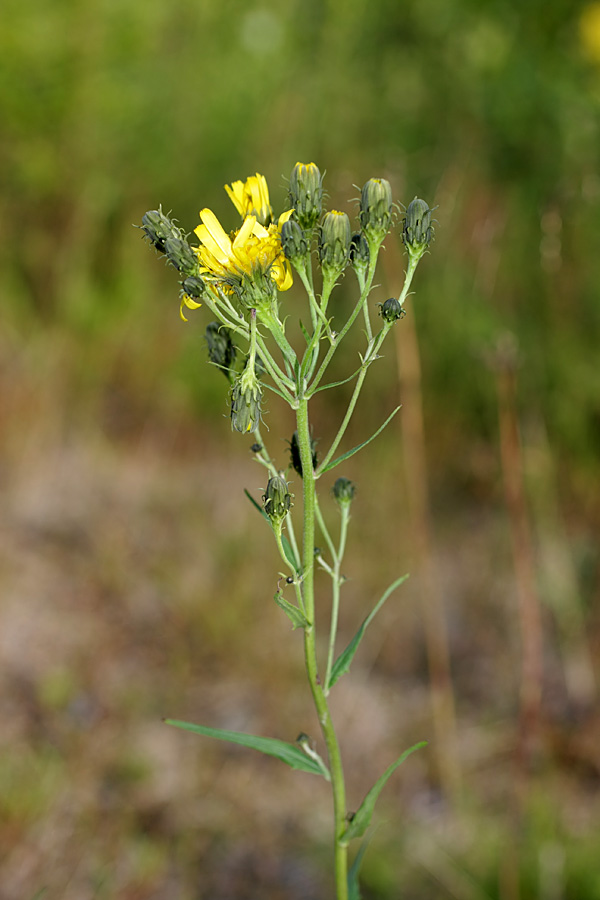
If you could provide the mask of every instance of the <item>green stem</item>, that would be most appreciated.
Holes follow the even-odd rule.
[[[346,825],[346,807],[344,775],[339,745],[318,671],[315,626],[304,630],[305,662],[308,680],[327,749],[333,795],[334,818],[335,862],[336,900],[348,900],[347,873],[347,848],[343,843],[343,836]],[[297,414],[297,424],[301,461],[303,473],[304,529],[303,555],[304,562],[303,581],[306,619],[314,623],[314,570],[315,504],[315,484],[312,462],[308,413],[308,401],[301,396]]]
[[[328,693],[328,687],[333,666],[338,622],[340,592],[340,588],[343,580],[340,569],[344,555],[347,536],[347,530],[349,518],[349,510],[347,505],[341,505],[341,518],[339,547],[335,557],[330,633],[327,666],[325,682],[325,692]]]

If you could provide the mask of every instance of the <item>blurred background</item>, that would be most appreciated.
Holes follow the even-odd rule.
[[[398,204],[418,195],[437,207],[436,241],[418,269],[407,313],[369,378],[343,449],[365,440],[399,402],[404,408],[382,435],[341,471],[358,483],[349,543],[340,643],[347,641],[386,585],[405,571],[412,576],[375,619],[349,674],[335,689],[333,708],[345,754],[350,806],[355,808],[378,775],[410,742],[429,740],[392,778],[380,802],[363,868],[365,899],[600,898],[600,718],[598,714],[600,451],[600,3],[446,0],[291,0],[287,3],[111,0],[4,0],[0,33],[0,386],[1,448],[0,897],[4,900],[197,900],[331,897],[329,797],[325,784],[254,753],[170,729],[163,715],[292,740],[300,730],[319,735],[303,676],[301,640],[272,601],[279,563],[271,537],[242,493],[245,487],[259,499],[265,482],[245,438],[229,430],[225,379],[206,363],[204,309],[180,322],[177,280],[132,226],[160,203],[190,232],[207,205],[232,229],[238,221],[222,185],[258,171],[267,176],[275,211],[286,209],[286,180],[296,160],[318,163],[331,206],[355,215],[360,186],[372,175],[389,178]],[[397,227],[386,243],[372,304],[400,291],[404,265]],[[313,401],[313,433],[326,449],[349,396],[346,388]],[[273,396],[266,418],[269,448],[285,467],[293,421]],[[334,363],[341,378],[355,368],[363,337],[357,332]],[[354,300],[355,279],[349,272],[331,303],[341,320]],[[293,289],[284,301],[293,324],[303,295]],[[337,512],[325,496],[325,516],[335,526]]]

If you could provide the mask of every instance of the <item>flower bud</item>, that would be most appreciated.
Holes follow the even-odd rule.
[[[332,491],[334,497],[341,509],[342,507],[348,508],[354,498],[356,489],[354,484],[350,479],[343,477],[339,477],[334,484]]]
[[[362,188],[359,218],[362,228],[369,243],[381,244],[390,227],[392,212],[392,191],[388,180],[371,178]]]
[[[177,238],[169,237],[164,243],[164,251],[170,263],[179,271],[188,276],[194,275],[198,270],[198,259],[187,241]]]
[[[146,212],[142,219],[142,227],[146,236],[158,251],[165,254],[165,243],[169,238],[174,239],[181,239],[181,230],[175,225],[173,221],[163,214],[161,209]]]
[[[271,477],[268,482],[266,490],[263,496],[263,506],[266,513],[273,522],[281,522],[287,514],[291,506],[291,495],[288,489],[286,481],[279,475]]]
[[[281,240],[285,256],[293,263],[298,262],[305,259],[309,250],[309,245],[306,239],[305,234],[298,222],[290,218],[283,225],[281,229]]]
[[[293,468],[300,477],[303,477],[299,440],[297,431],[295,431],[290,442],[290,461]],[[316,441],[311,438],[310,445],[313,469],[315,469],[317,464]]]
[[[262,390],[258,381],[248,386],[242,384],[243,375],[238,378],[232,389],[231,396],[231,416],[232,428],[241,433],[248,433],[254,431],[259,424],[261,415],[260,404],[262,396]]]
[[[432,224],[432,210],[425,201],[415,197],[406,210],[403,222],[402,238],[410,256],[419,260],[426,251],[434,235],[434,230]]]
[[[302,164],[298,162],[292,171],[290,178],[289,199],[290,205],[294,207],[294,217],[301,227],[308,231],[313,229],[321,215],[323,191],[321,174],[318,168],[314,163]]]
[[[183,292],[193,298],[201,298],[203,295],[205,290],[205,286],[204,282],[200,276],[194,275],[186,278],[182,283]]]
[[[229,377],[229,372],[234,362],[236,354],[236,348],[231,336],[231,330],[217,322],[210,322],[206,328],[205,337],[207,345],[209,360],[223,370],[226,376]]]
[[[351,228],[349,219],[346,213],[337,211],[331,211],[326,213],[320,229],[319,246],[319,256],[324,273],[328,268],[334,277],[341,273],[347,264],[351,238]]]
[[[393,297],[391,297],[382,304],[378,304],[380,307],[380,316],[388,323],[392,323],[401,318],[406,314],[405,310],[397,299]]]
[[[364,276],[366,274],[370,260],[370,253],[368,243],[363,233],[359,232],[352,235],[349,251],[349,259],[352,266],[357,273]]]

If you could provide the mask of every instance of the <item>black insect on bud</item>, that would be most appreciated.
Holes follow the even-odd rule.
[[[163,214],[160,208],[157,210],[152,210],[145,213],[142,219],[142,228],[146,236],[159,252],[165,253],[165,244],[168,239],[181,239],[181,229],[176,226],[172,220]]]

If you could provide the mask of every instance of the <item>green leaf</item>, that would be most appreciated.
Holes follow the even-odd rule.
[[[285,599],[279,590],[274,594],[274,599],[277,604],[286,614],[291,620],[293,629],[294,631],[297,627],[306,628],[310,625],[303,612],[296,606]]]
[[[309,398],[315,394],[319,392],[345,384],[352,380],[361,372],[362,366],[359,366],[356,371],[346,378],[342,380],[326,384],[317,388],[313,391],[306,394],[306,397]]]
[[[390,415],[371,437],[336,459],[329,463],[323,468],[318,471],[319,476],[330,470],[339,464],[343,462],[358,452],[376,438],[387,425],[402,406],[398,406]]]
[[[333,665],[330,677],[326,686],[326,691],[329,691],[339,678],[349,671],[351,663],[360,643],[369,624],[393,591],[403,583],[410,576],[406,574],[397,579],[388,587],[371,612],[364,620],[350,642],[338,657]]]
[[[294,769],[324,776],[324,773],[315,760],[305,755],[301,749],[294,744],[271,738],[262,737],[244,733],[213,728],[177,720],[165,719],[167,724],[201,735],[251,748],[270,756],[276,757]]]
[[[252,496],[248,490],[244,489],[245,494],[252,504],[265,519],[270,524],[269,518],[265,511]]]
[[[288,538],[282,534],[281,537],[283,549],[287,560],[299,576],[301,573],[301,568],[296,558]],[[271,523],[269,518],[265,511],[252,496],[248,490],[244,489],[245,494],[252,504],[269,524],[271,527]]]
[[[393,763],[389,766],[365,797],[358,810],[352,817],[340,841],[341,845],[347,845],[351,840],[363,836],[370,823],[376,802],[385,784],[396,769],[416,750],[427,745],[425,740],[414,745],[407,750]]]
[[[358,877],[362,860],[368,846],[369,841],[365,840],[361,846],[353,861],[352,865],[348,871],[347,877],[348,887],[348,900],[362,900]]]

